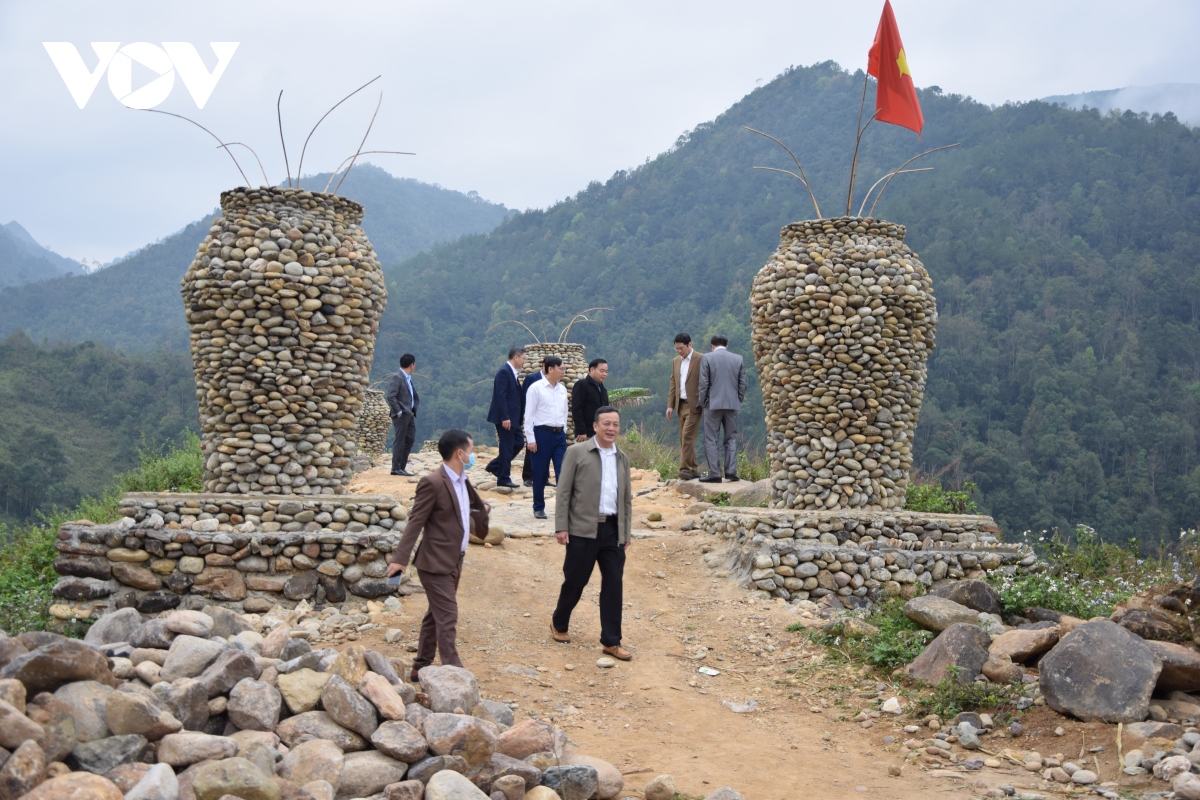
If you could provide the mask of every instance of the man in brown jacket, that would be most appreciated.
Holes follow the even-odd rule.
[[[699,478],[700,472],[696,456],[696,441],[702,418],[702,409],[698,407],[700,366],[702,354],[693,350],[690,334],[680,333],[675,338],[674,346],[678,355],[673,361],[666,416],[669,421],[674,414],[678,416],[681,452],[679,479],[688,480]]]
[[[596,565],[600,567],[601,581],[600,599],[601,641],[604,652],[626,662],[633,656],[621,646],[623,575],[626,551],[631,541],[632,499],[629,458],[617,448],[615,441],[620,429],[620,413],[612,406],[604,406],[595,411],[595,436],[568,448],[558,480],[555,515],[556,540],[566,548],[563,570],[564,576],[557,605],[552,618],[552,636],[555,641],[568,643],[570,618]]]
[[[471,530],[487,532],[490,511],[467,478],[466,471],[474,464],[473,441],[464,430],[451,429],[443,433],[438,442],[438,450],[444,462],[442,467],[427,474],[418,483],[412,508],[401,540],[394,552],[387,571],[389,577],[407,568],[418,536],[425,534],[413,560],[430,605],[421,625],[418,648],[409,680],[417,681],[419,669],[431,665],[438,652],[443,665],[463,666],[456,648],[456,629],[458,614],[456,594]]]

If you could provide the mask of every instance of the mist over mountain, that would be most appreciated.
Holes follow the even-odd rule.
[[[1093,108],[1105,113],[1111,110],[1130,111],[1137,113],[1160,114],[1173,113],[1180,121],[1193,126],[1200,125],[1200,84],[1170,83],[1142,86],[1133,86],[1116,89],[1043,97],[1044,102],[1061,104],[1073,109]]]

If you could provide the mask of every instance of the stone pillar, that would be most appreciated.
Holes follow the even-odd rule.
[[[545,356],[557,356],[563,359],[566,372],[564,380],[569,396],[576,381],[588,375],[587,365],[588,361],[584,345],[571,343],[538,343],[525,346],[526,354],[526,362],[520,376],[522,386],[526,375],[540,370]],[[574,441],[574,428],[568,399],[568,444]]]
[[[182,281],[197,390],[205,464],[205,492],[288,494],[342,494],[350,478],[350,458],[355,454],[354,431],[370,371],[375,337],[387,295],[381,267],[361,226],[363,206],[338,196],[291,189],[264,187],[223,192],[221,199],[222,216],[215,221]]]
[[[763,393],[773,485],[772,507],[803,509],[859,508],[875,511],[902,508],[912,462],[912,440],[924,391],[927,358],[933,347],[937,312],[930,277],[914,253],[903,243],[905,227],[870,218],[845,217],[789,224],[782,230],[780,246],[754,279],[751,298],[754,356]]]

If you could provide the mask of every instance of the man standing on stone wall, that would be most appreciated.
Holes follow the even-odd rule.
[[[498,444],[498,455],[484,469],[497,477],[497,486],[518,487],[511,477],[511,463],[522,440],[521,421],[522,393],[519,380],[519,370],[523,368],[526,356],[524,348],[514,347],[509,351],[507,363],[501,367],[494,379],[492,399],[487,418],[489,423],[495,424]]]
[[[666,416],[669,421],[674,413],[678,418],[681,453],[679,478],[683,480],[700,478],[699,468],[696,457],[696,441],[702,418],[702,409],[698,406],[700,365],[702,361],[702,354],[694,351],[690,334],[680,333],[675,337],[674,344],[677,356],[673,361]]]
[[[597,409],[609,405],[607,389],[604,384],[608,374],[608,365],[606,359],[596,358],[588,364],[588,376],[576,382],[572,390],[572,401],[571,406],[574,431],[576,435],[575,442],[582,442],[591,437],[595,436],[594,419]]]
[[[411,681],[417,681],[419,669],[432,664],[435,655],[440,655],[442,665],[462,666],[456,647],[456,629],[458,614],[456,594],[472,527],[480,536],[488,534],[489,509],[468,479],[467,472],[474,464],[474,442],[464,430],[451,429],[441,435],[437,448],[444,464],[422,477],[417,486],[413,504],[404,532],[387,569],[388,577],[407,568],[418,537],[423,533],[423,539],[413,558],[429,606],[421,624],[418,647],[410,676]]]
[[[563,379],[565,372],[562,358],[555,356],[546,356],[543,362],[544,380],[533,383],[528,391],[524,425],[524,432],[533,462],[533,509],[535,519],[546,519],[544,492],[552,462],[557,476],[561,474],[562,460],[567,449],[566,430],[568,411],[568,395]]]
[[[625,662],[633,657],[622,645],[623,573],[627,549],[631,541],[632,500],[630,465],[627,455],[616,447],[616,439],[620,429],[620,413],[610,405],[597,409],[593,421],[596,436],[568,448],[558,483],[555,525],[557,543],[566,546],[563,570],[564,576],[557,605],[552,617],[552,638],[558,642],[569,642],[570,618],[595,567],[599,565],[601,580],[600,598],[601,642],[604,652]]]
[[[742,356],[728,352],[728,338],[718,334],[710,339],[712,351],[701,361],[698,388],[698,403],[703,409],[704,440],[708,474],[701,482],[720,483],[724,474],[724,480],[737,481],[737,415],[747,389],[747,378]],[[724,430],[723,446],[718,450],[718,436]],[[724,473],[721,469],[720,454],[722,450],[725,456]]]
[[[413,385],[411,377],[415,369],[415,356],[407,353],[401,356],[399,364],[400,370],[392,376],[385,396],[393,423],[395,434],[391,471],[391,475],[408,476],[413,474],[406,469],[408,459],[415,440],[415,422],[419,401],[419,397]]]

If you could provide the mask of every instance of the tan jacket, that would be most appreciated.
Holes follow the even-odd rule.
[[[556,493],[555,531],[566,531],[572,536],[595,538],[597,533],[602,472],[601,459],[595,437],[568,447],[558,478]],[[627,455],[617,448],[617,499],[619,543],[628,543],[631,537],[632,501],[630,466]]]
[[[691,362],[686,382],[687,401],[691,411],[698,411],[699,384],[700,368],[702,355],[698,350],[693,349]],[[674,359],[672,365],[672,374],[669,391],[668,402],[668,407],[677,414],[680,407],[679,377],[680,377],[682,357],[677,355]]]
[[[419,571],[448,575],[456,569],[462,550],[463,535],[461,518],[456,494],[444,468],[440,466],[420,479],[417,487],[412,508],[401,539],[390,561],[407,567],[418,536],[423,532],[424,536],[413,558],[414,564]],[[489,517],[487,508],[469,480],[466,487],[470,506],[469,516],[472,531],[488,531]]]

